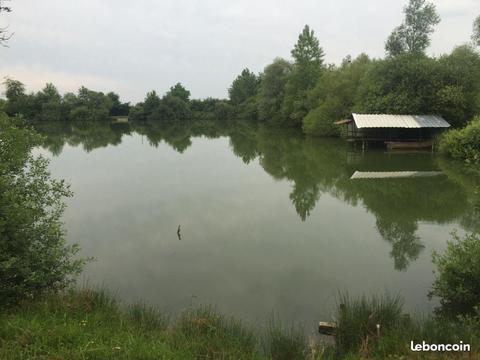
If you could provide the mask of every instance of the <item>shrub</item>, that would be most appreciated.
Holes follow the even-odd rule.
[[[392,330],[400,328],[405,317],[402,315],[403,307],[403,300],[398,296],[391,296],[387,294],[381,297],[373,296],[370,299],[365,296],[353,299],[347,294],[340,295],[337,318],[338,325],[337,332],[337,349],[340,353],[345,354],[349,352],[366,351],[370,343],[374,343],[378,338],[378,332],[387,333]],[[381,326],[377,331],[377,324]]]
[[[440,152],[448,155],[453,158],[466,161],[467,163],[474,164],[480,164],[480,116],[477,116],[472,122],[462,129],[454,129],[447,132],[440,138],[439,148]]]
[[[462,239],[455,233],[453,233],[453,241],[448,242],[446,251],[442,254],[434,253],[433,258],[433,262],[436,267],[436,276],[430,293],[430,297],[436,296],[440,298],[440,307],[437,308],[437,313],[447,317],[454,317],[460,315],[475,315],[480,305],[480,236],[477,234],[471,234],[467,235]]]
[[[0,303],[10,303],[26,297],[34,297],[46,290],[54,290],[65,286],[71,279],[71,275],[76,274],[82,267],[84,261],[72,259],[78,250],[77,245],[69,246],[65,244],[64,233],[60,219],[65,207],[62,199],[71,195],[69,188],[63,181],[58,181],[51,178],[48,169],[48,161],[40,156],[35,158],[30,152],[40,141],[39,135],[30,130],[17,127],[4,114],[0,114]]]
[[[340,132],[340,127],[334,124],[335,121],[340,119],[339,114],[342,110],[342,105],[338,98],[332,98],[328,99],[315,109],[309,112],[305,118],[303,124],[303,130],[307,135],[318,136],[339,136]]]

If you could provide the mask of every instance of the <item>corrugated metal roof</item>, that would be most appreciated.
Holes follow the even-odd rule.
[[[356,114],[352,114],[357,128],[447,128],[451,125],[441,117],[433,115],[400,115],[378,114]]]
[[[355,171],[353,175],[352,175],[350,179],[374,179],[397,178],[421,177],[428,177],[441,175],[443,172],[435,171],[407,171],[385,172],[365,172]]]

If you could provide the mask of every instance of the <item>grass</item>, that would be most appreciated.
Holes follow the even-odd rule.
[[[480,316],[471,318],[460,318],[453,320],[443,319],[429,315],[413,317],[404,313],[402,297],[387,294],[380,297],[376,296],[355,298],[353,299],[346,294],[340,294],[337,310],[338,326],[336,340],[336,354],[337,358],[358,359],[384,359],[388,358],[397,359],[414,359],[419,358],[423,359],[480,358]],[[413,353],[410,349],[411,340],[415,343],[444,344],[457,344],[461,341],[472,346],[472,353]]]
[[[337,314],[338,326],[335,345],[308,341],[302,328],[283,324],[274,315],[263,330],[254,330],[239,320],[223,316],[210,306],[185,310],[173,318],[145,304],[124,306],[104,291],[83,289],[48,295],[34,301],[27,301],[0,313],[0,360],[21,359],[203,359],[356,359],[423,359],[480,358],[480,317],[460,318],[455,321],[443,320],[429,316],[413,318],[404,314],[402,300],[397,296],[368,297],[352,298],[345,294],[339,296]],[[428,343],[457,343],[461,340],[472,345],[472,354],[436,353],[412,353],[409,347],[412,340],[420,343],[424,340]]]
[[[96,291],[84,289],[48,295],[41,299],[25,302],[0,313],[0,360],[41,359],[214,359],[320,359],[319,352],[314,353],[309,349],[300,347],[307,344],[300,340],[300,334],[284,330],[277,323],[262,335],[235,319],[224,317],[210,307],[186,310],[173,319],[155,309],[144,304],[123,306],[104,291]]]

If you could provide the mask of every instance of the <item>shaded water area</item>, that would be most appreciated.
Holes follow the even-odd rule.
[[[274,311],[285,321],[302,323],[312,328],[318,320],[330,320],[338,291],[347,290],[353,295],[389,292],[399,293],[405,298],[407,310],[429,312],[435,303],[427,300],[427,293],[433,278],[431,259],[432,250],[442,251],[454,228],[460,233],[480,229],[478,176],[463,166],[429,153],[389,153],[382,149],[365,152],[355,151],[340,139],[307,139],[297,131],[265,128],[247,124],[226,125],[162,126],[155,124],[88,124],[42,123],[36,128],[46,136],[44,149],[39,151],[50,157],[53,176],[67,179],[76,195],[69,200],[65,218],[68,241],[80,243],[83,255],[96,257],[97,261],[89,265],[84,274],[90,285],[104,285],[126,301],[143,300],[174,313],[191,305],[214,304],[221,311],[261,325]]]

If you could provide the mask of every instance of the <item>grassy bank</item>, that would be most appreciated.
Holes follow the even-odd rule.
[[[225,359],[260,359],[269,358],[284,359],[321,358],[313,353],[319,349],[310,348],[299,330],[283,329],[274,322],[260,334],[237,320],[223,317],[211,308],[188,309],[173,319],[150,307],[143,305],[122,306],[112,297],[101,291],[82,290],[47,296],[40,300],[25,302],[0,314],[0,359],[200,359],[208,358]]]
[[[337,316],[339,323],[336,346],[308,341],[299,329],[284,327],[272,320],[262,331],[256,331],[237,320],[224,317],[210,308],[189,309],[172,318],[150,307],[143,305],[122,306],[112,297],[101,291],[79,290],[47,296],[35,301],[28,301],[2,312],[0,316],[0,359],[225,359],[354,359],[455,358],[478,358],[480,346],[480,327],[478,321],[462,319],[454,322],[442,321],[431,318],[413,319],[403,314],[401,300],[393,297],[351,299],[346,295],[341,300]],[[411,340],[435,343],[457,343],[461,340],[472,345],[472,354],[411,353],[409,348]],[[380,331],[376,327],[377,322],[381,324]]]

